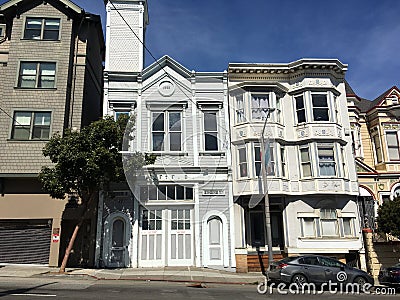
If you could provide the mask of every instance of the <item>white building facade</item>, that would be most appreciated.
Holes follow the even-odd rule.
[[[267,151],[267,188],[270,201],[273,248],[275,258],[291,255],[308,254],[321,254],[335,257],[353,264],[363,264],[363,246],[356,201],[358,190],[357,178],[351,144],[350,125],[346,103],[344,79],[347,66],[336,60],[303,59],[289,64],[229,64],[229,93],[230,117],[233,165],[233,179],[235,210],[235,251],[238,271],[256,270],[259,266],[257,255],[266,255],[268,250],[265,239],[265,219],[261,167],[260,138],[265,119],[268,118],[265,133],[268,142]]]
[[[100,200],[99,211],[97,262],[99,266],[112,267],[140,267],[191,266],[235,269],[234,248],[230,246],[234,236],[232,223],[233,206],[228,107],[227,72],[212,73],[190,71],[166,55],[143,70],[143,46],[138,40],[144,41],[144,34],[148,19],[146,1],[113,1],[107,4],[107,20],[105,80],[104,114],[117,117],[121,114],[130,114],[136,117],[135,139],[131,142],[129,151],[151,155],[156,161],[144,167],[143,174],[131,184],[114,185],[111,192],[103,193]],[[127,178],[129,184],[133,178]]]

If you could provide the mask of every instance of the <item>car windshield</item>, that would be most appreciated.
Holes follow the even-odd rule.
[[[279,261],[279,263],[289,263],[293,261],[299,257],[287,257]]]
[[[392,267],[400,268],[400,263],[396,264]]]

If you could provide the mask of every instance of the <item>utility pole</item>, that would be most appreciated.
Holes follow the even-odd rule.
[[[262,171],[263,191],[264,195],[265,217],[265,224],[266,240],[268,247],[268,270],[270,270],[270,266],[272,261],[273,261],[272,240],[271,221],[270,208],[268,192],[267,179],[267,166],[268,160],[267,162],[265,156],[267,151],[265,143],[265,138],[264,136],[267,122],[271,112],[274,109],[268,108],[267,115],[264,124],[260,140],[261,144],[261,153]],[[267,150],[270,151],[270,149]]]

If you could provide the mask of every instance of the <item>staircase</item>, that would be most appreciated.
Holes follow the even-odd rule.
[[[247,264],[248,272],[261,272],[262,270],[261,263],[261,259],[263,264],[266,271],[268,264],[268,255],[248,254],[247,257]],[[274,260],[280,260],[287,256],[280,253],[277,253],[273,255]]]

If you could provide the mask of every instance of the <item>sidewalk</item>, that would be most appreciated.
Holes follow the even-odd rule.
[[[189,282],[198,283],[240,284],[255,284],[264,280],[264,276],[260,273],[236,273],[219,270],[191,267],[174,267],[152,268],[135,268],[113,269],[87,269],[69,268],[65,274],[57,274],[59,268],[54,268],[42,266],[6,265],[0,267],[0,277],[55,277],[76,279],[79,278],[91,278],[99,280],[128,280],[151,281]]]

